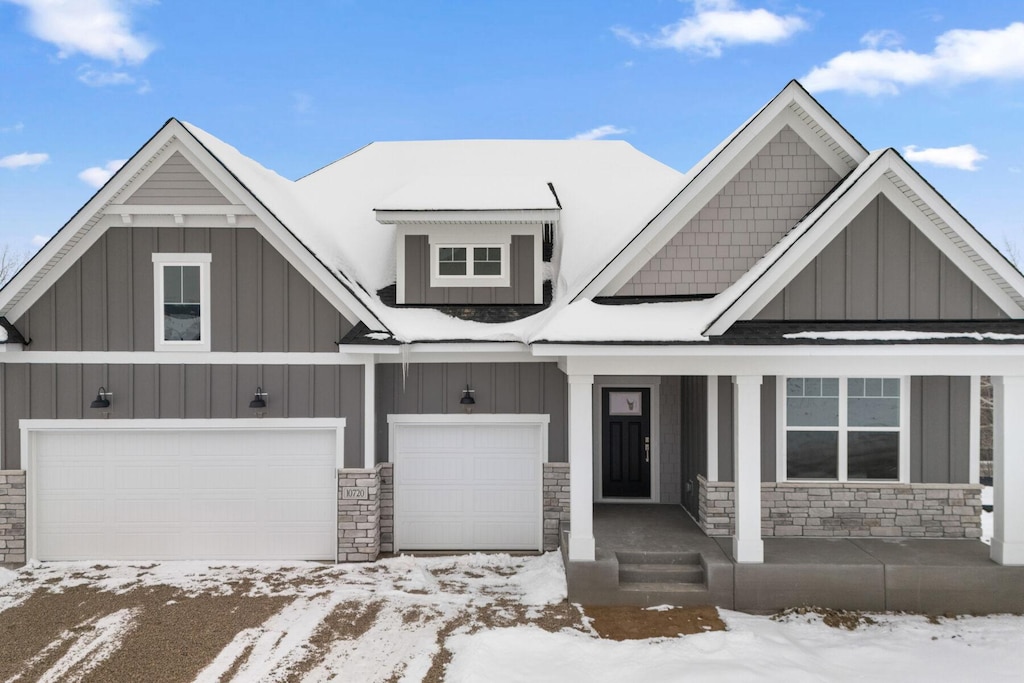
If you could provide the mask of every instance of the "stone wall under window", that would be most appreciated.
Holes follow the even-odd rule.
[[[980,538],[981,485],[955,484],[802,483],[762,483],[762,536],[767,537],[893,537],[916,538]],[[734,528],[734,484],[730,482],[710,482],[699,476],[699,524],[709,536],[731,536]]]

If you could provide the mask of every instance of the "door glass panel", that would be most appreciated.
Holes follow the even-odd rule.
[[[609,393],[609,415],[642,415],[642,392],[636,391],[626,392],[614,391]]]

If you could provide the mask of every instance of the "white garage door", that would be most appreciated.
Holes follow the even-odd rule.
[[[542,542],[542,464],[546,450],[546,422],[486,424],[474,423],[423,423],[418,421],[428,416],[389,416],[392,421],[392,459],[394,463],[396,550],[540,550]],[[402,418],[419,420],[411,423],[399,422]]]
[[[336,559],[337,511],[336,475],[340,434],[337,424],[327,429],[268,428],[262,425],[239,429],[237,419],[230,428],[196,428],[193,421],[179,421],[179,429],[29,429],[30,526],[35,558],[42,560],[102,559]]]

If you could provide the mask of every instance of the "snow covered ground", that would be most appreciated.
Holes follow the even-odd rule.
[[[134,675],[157,681],[172,661],[166,644],[183,639],[182,624],[189,630],[220,625],[173,654],[180,680],[215,681],[303,680],[540,682],[547,681],[794,681],[1019,680],[1024,666],[1024,618],[1013,616],[941,618],[901,615],[872,615],[853,630],[829,627],[813,612],[776,618],[720,611],[728,630],[678,637],[617,642],[600,638],[574,607],[565,604],[564,574],[558,553],[536,557],[494,555],[424,558],[400,557],[362,565],[168,563],[53,563],[32,565],[16,572],[0,569],[0,633],[4,633],[0,680],[79,680],[90,673],[100,678]],[[186,609],[188,619],[175,620]]]

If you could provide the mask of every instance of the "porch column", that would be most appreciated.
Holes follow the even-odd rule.
[[[363,468],[370,469],[375,468],[375,433],[376,429],[375,408],[375,398],[376,394],[375,385],[375,355],[364,362],[364,414],[363,437],[364,448],[363,461]]]
[[[568,435],[570,475],[570,526],[568,556],[571,561],[593,561],[595,557],[595,540],[593,534],[593,405],[593,375],[568,375]]]
[[[994,401],[993,450],[993,502],[994,526],[991,547],[991,559],[1004,565],[1024,565],[1024,498],[1021,494],[1024,489],[1024,411],[1024,376],[993,376]]]
[[[738,563],[762,563],[764,559],[763,541],[761,535],[761,456],[760,452],[761,430],[761,414],[760,397],[762,376],[735,376],[734,381],[734,454],[735,503],[735,533],[733,539],[733,556]]]

